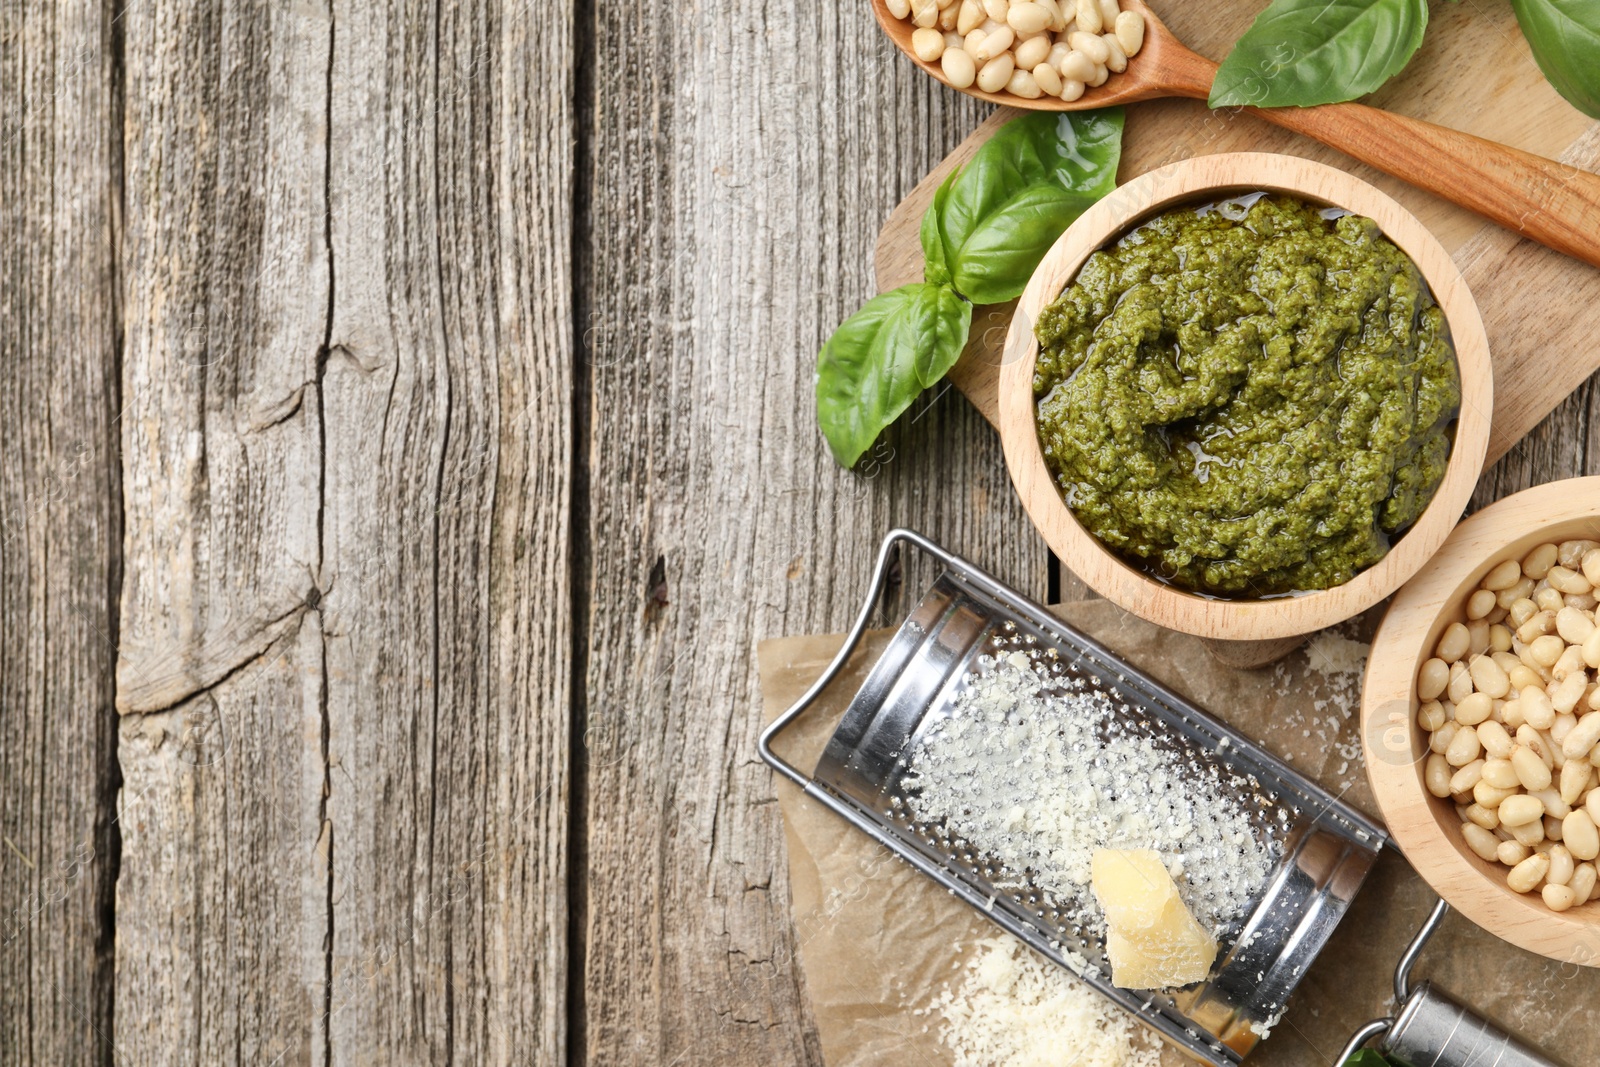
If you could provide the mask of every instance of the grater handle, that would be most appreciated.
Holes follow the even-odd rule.
[[[1563,1067],[1558,1063],[1499,1028],[1425,981],[1418,986],[1404,1005],[1380,1045],[1385,1056],[1406,1067]]]
[[[811,791],[813,778],[773,752],[772,744],[776,737],[804,712],[837,677],[851,658],[868,626],[888,579],[895,548],[902,542],[910,544],[943,563],[946,567],[964,572],[972,570],[972,565],[911,530],[900,528],[889,531],[881,545],[867,597],[841,648],[825,670],[794,704],[770,724],[761,734],[758,741],[758,751],[764,761],[804,790]]]
[[[1525,1044],[1426,982],[1412,989],[1409,976],[1415,962],[1450,910],[1447,902],[1440,899],[1403,954],[1394,975],[1394,993],[1401,1010],[1394,1018],[1371,1021],[1354,1034],[1334,1063],[1341,1066],[1371,1039],[1381,1036],[1380,1052],[1402,1067],[1565,1067]]]

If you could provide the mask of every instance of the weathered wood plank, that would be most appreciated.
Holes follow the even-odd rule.
[[[125,716],[121,730],[123,856],[117,903],[118,958],[115,1031],[120,1053],[135,1063],[323,1062],[328,880],[323,826],[322,649],[318,541],[320,414],[315,399],[317,357],[327,329],[330,278],[324,218],[328,14],[310,6],[243,8],[154,0],[126,8],[125,238],[121,252],[125,322],[123,450],[127,517],[117,704]]]
[[[689,18],[670,6],[602,3],[593,15],[594,71],[593,101],[580,249],[579,320],[587,330],[590,601],[583,621],[587,888],[583,911],[585,1058],[592,1064],[818,1062],[794,955],[779,821],[767,772],[753,753],[760,715],[753,652],[758,637],[842,628],[856,612],[880,537],[894,524],[914,526],[1043,596],[1046,554],[1013,501],[997,444],[953,391],[929,399],[889,434],[860,474],[837,470],[814,426],[813,354],[834,326],[872,293],[872,239],[891,206],[981,118],[981,107],[937,88],[893,54],[861,6],[803,5],[787,8],[781,33],[761,7],[724,6],[715,19]]]
[[[326,436],[322,574],[327,618],[327,708],[333,879],[331,1047],[337,1062],[561,1062],[565,1056],[567,817],[570,686],[571,321],[572,15],[564,5],[338,4],[335,11],[331,109],[332,322],[321,387]]]
[[[111,25],[106,5],[76,2],[49,5],[0,3],[0,309],[0,625],[0,1063],[110,1063],[112,904],[118,847],[113,817],[115,721],[113,696],[120,511],[114,424],[118,392],[112,227],[116,154],[111,136],[115,107]]]

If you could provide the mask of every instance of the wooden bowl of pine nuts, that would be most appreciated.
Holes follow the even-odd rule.
[[[1600,705],[1600,631],[1595,621],[1600,582],[1600,476],[1546,484],[1504,499],[1461,523],[1430,563],[1398,593],[1373,641],[1362,699],[1363,741],[1370,783],[1391,835],[1418,873],[1450,904],[1472,921],[1517,946],[1571,963],[1600,967],[1600,917],[1595,864],[1600,856]]]
[[[1384,600],[1417,572],[1445,541],[1471,498],[1486,454],[1493,388],[1488,344],[1479,312],[1450,256],[1419,221],[1385,193],[1341,170],[1297,156],[1234,153],[1195,157],[1139,176],[1097,202],[1070,226],[1046,254],[1020,298],[1010,326],[999,376],[998,424],[1010,477],[1029,517],[1064,565],[1107,599],[1147,621],[1199,637],[1223,641],[1261,641],[1305,635],[1353,617]],[[1418,518],[1391,543],[1383,556],[1338,585],[1280,595],[1227,597],[1192,591],[1111,550],[1078,520],[1048,464],[1040,434],[1034,383],[1041,349],[1034,325],[1092,257],[1149,219],[1173,209],[1263,191],[1367,218],[1414,264],[1449,324],[1462,396],[1443,475]]]

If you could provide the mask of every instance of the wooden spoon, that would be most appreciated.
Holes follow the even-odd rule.
[[[1240,109],[1331,146],[1369,165],[1477,213],[1532,240],[1600,268],[1600,176],[1481,138],[1353,102],[1304,108]],[[1064,111],[1089,109],[1164,97],[1207,99],[1218,65],[1185,47],[1141,0],[1121,0],[1121,8],[1142,13],[1146,22],[1144,45],[1125,70],[1071,103],[1052,97],[1028,99],[1007,92],[991,93],[972,87],[960,91],[987,101],[1019,109]],[[886,34],[915,64],[948,86],[940,65],[919,60],[911,48],[912,22],[893,17],[883,0],[872,0],[873,11]]]

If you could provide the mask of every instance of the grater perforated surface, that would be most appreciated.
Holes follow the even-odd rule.
[[[1070,968],[1166,1038],[1209,1064],[1236,1064],[1272,1025],[1365,875],[1384,839],[1381,830],[1253,744],[992,579],[964,566],[943,573],[905,621],[855,697],[816,768],[813,787],[854,812],[852,820],[1045,955]],[[910,747],[956,712],[959,695],[1001,655],[1022,652],[1056,691],[1104,692],[1116,711],[1099,729],[1146,736],[1199,775],[1211,772],[1247,811],[1256,841],[1273,857],[1273,868],[1252,908],[1219,931],[1219,960],[1207,982],[1179,990],[1130,991],[1110,985],[1099,918],[1041,888],[1034,870],[1011,868],[939,822],[917,821],[912,802],[916,785],[906,783]]]

